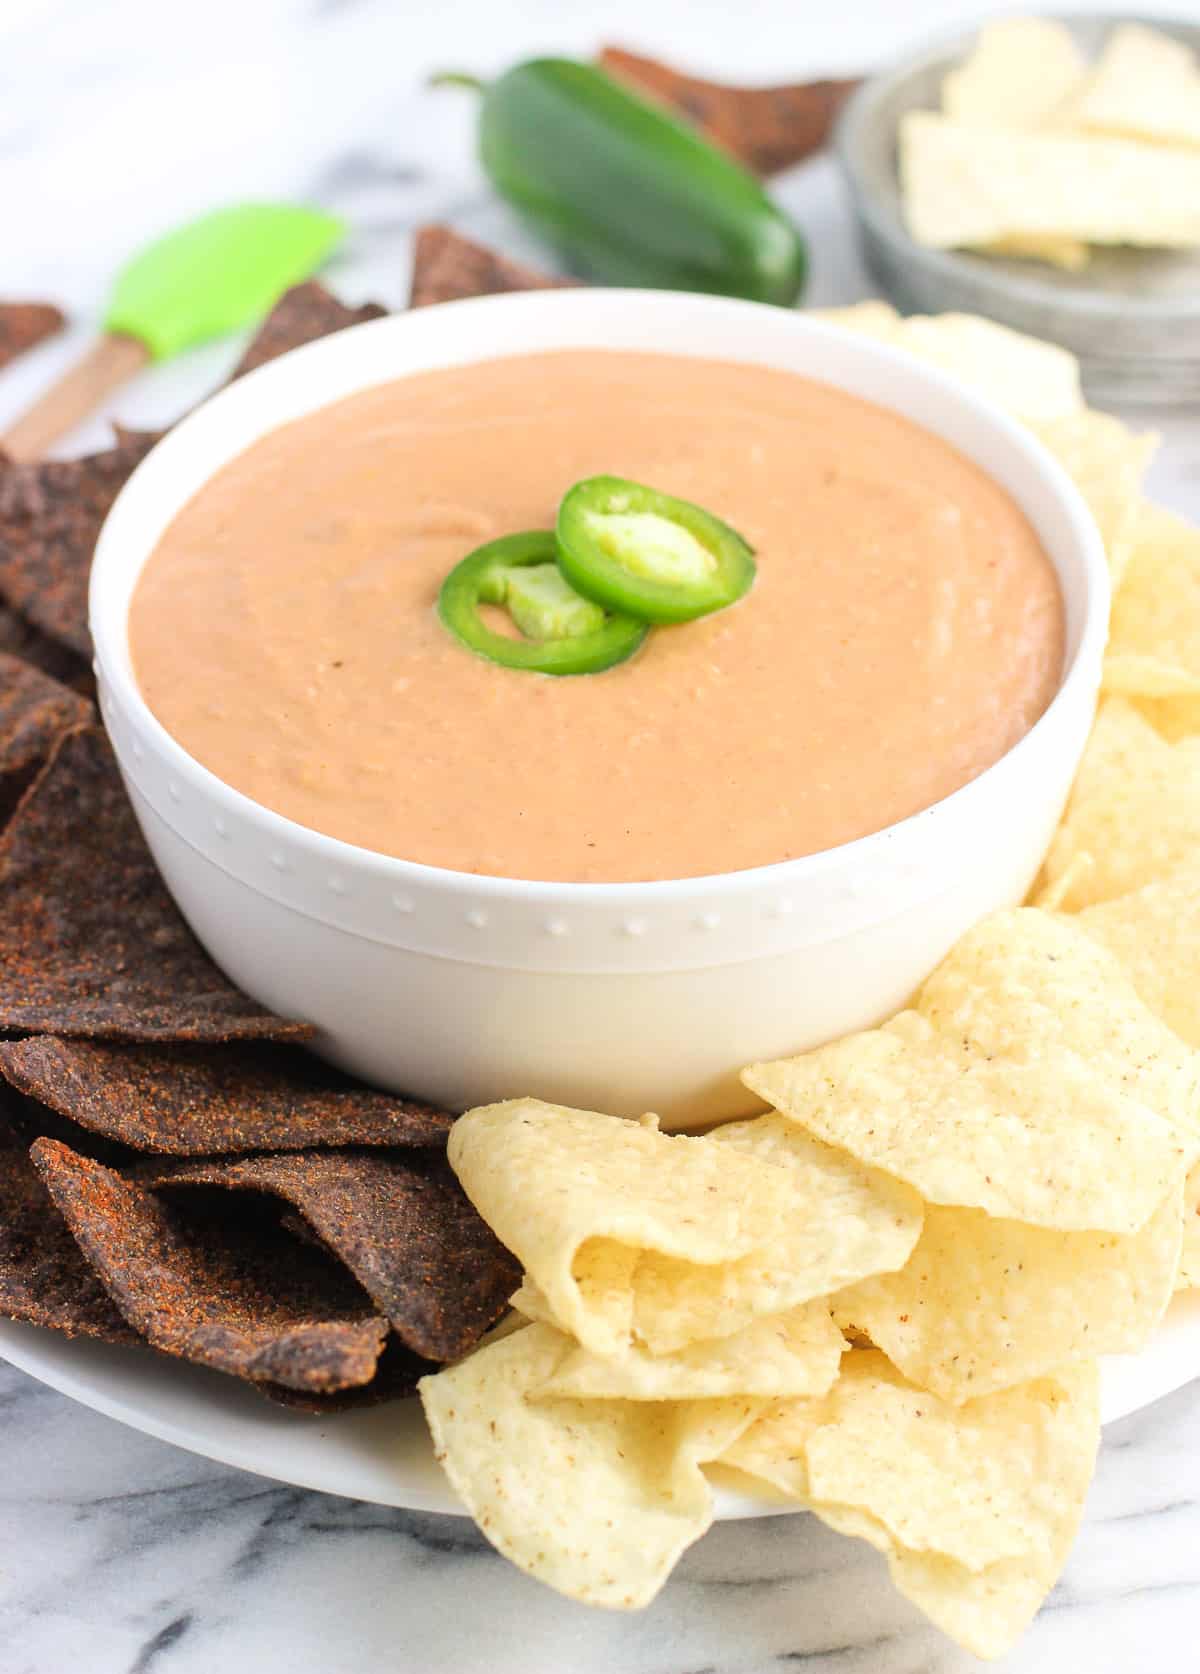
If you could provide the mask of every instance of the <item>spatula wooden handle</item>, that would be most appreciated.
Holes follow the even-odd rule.
[[[151,355],[141,340],[128,336],[113,335],[101,337],[85,355],[72,367],[0,437],[0,450],[19,462],[40,459],[51,444],[93,413],[109,394],[148,365]]]

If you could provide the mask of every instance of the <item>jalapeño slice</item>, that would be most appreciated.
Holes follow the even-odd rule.
[[[699,506],[616,476],[595,476],[575,484],[561,501],[557,523],[558,562],[566,578],[579,593],[610,610],[659,624],[689,621],[732,604],[749,590],[757,573],[751,546],[732,528]]]
[[[555,675],[576,675],[602,671],[630,657],[649,632],[645,621],[611,613],[574,591],[557,566],[555,537],[552,531],[529,531],[497,539],[474,550],[450,572],[440,590],[437,609],[442,623],[464,646],[502,666]],[[488,627],[479,610],[484,604],[505,608],[524,637],[511,637]]]

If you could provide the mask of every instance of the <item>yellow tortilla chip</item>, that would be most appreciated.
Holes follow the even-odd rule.
[[[1187,1176],[1183,1197],[1183,1234],[1179,1270],[1176,1283],[1176,1289],[1200,1288],[1200,1165]]]
[[[717,1271],[777,1237],[794,1206],[791,1173],[763,1160],[719,1150],[701,1138],[662,1135],[652,1126],[526,1099],[482,1107],[460,1117],[451,1131],[448,1157],[468,1196],[502,1242],[516,1254],[545,1297],[557,1321],[588,1349],[612,1355],[629,1342],[636,1289],[628,1287],[639,1253],[652,1250]]]
[[[902,1271],[869,1279],[832,1299],[838,1323],[865,1333],[914,1384],[954,1405],[1052,1373],[1061,1364],[1097,1354],[1132,1352],[1144,1345],[1169,1303],[1175,1283],[1182,1233],[1181,1184],[1136,1234],[1059,1232],[964,1209],[928,1208],[922,1238]]]
[[[644,1254],[636,1271],[635,1334],[656,1354],[674,1353],[690,1342],[729,1335],[761,1316],[775,1315],[855,1282],[842,1274],[862,1276],[903,1266],[919,1235],[924,1209],[916,1192],[899,1181],[818,1140],[780,1116],[770,1115],[721,1127],[706,1139],[720,1155],[735,1152],[786,1168],[793,1178],[793,1206],[785,1226],[769,1243],[739,1261],[720,1268],[692,1266],[656,1253]]]
[[[942,104],[945,115],[962,121],[1005,128],[1035,127],[1051,118],[1066,98],[1082,84],[1088,65],[1067,26],[1047,18],[1013,17],[998,19],[984,26],[968,59],[943,79]]]
[[[896,1585],[949,1633],[978,1655],[999,1656],[1026,1626],[1061,1570],[1081,1517],[1099,1438],[1098,1380],[1094,1361],[956,1407],[908,1384],[880,1352],[856,1350],[844,1358],[841,1376],[829,1394],[816,1400],[772,1403],[723,1455],[722,1462],[801,1500],[834,1528],[869,1540],[886,1555]]]
[[[841,307],[805,310],[807,317],[882,340],[889,340],[901,318],[893,306],[881,300],[869,300],[860,303]]]
[[[440,1463],[483,1534],[512,1563],[573,1599],[614,1608],[639,1608],[654,1598],[683,1550],[705,1531],[712,1519],[712,1491],[699,1466],[727,1449],[761,1406],[750,1400],[651,1403],[527,1399],[550,1376],[572,1344],[548,1326],[534,1324],[421,1381],[419,1390]]]
[[[1136,890],[1190,863],[1200,845],[1200,739],[1185,738],[1176,743],[1166,742],[1135,707],[1119,696],[1103,700],[1062,822],[1052,842],[1042,874],[1042,886],[1052,886],[1074,865],[1077,880],[1059,904],[1070,912]],[[1091,864],[1081,869],[1076,858],[1081,854],[1089,855]]]
[[[1143,1003],[1189,1046],[1200,1050],[1200,859],[1158,881],[1076,913],[1070,922],[1106,947],[1121,963]]]
[[[1200,694],[1200,529],[1148,502],[1141,502],[1133,529],[1133,553],[1114,601],[1103,683],[1107,691],[1132,697],[1162,697]]]
[[[830,1388],[837,1377],[840,1360],[848,1345],[832,1319],[827,1302],[818,1301],[757,1321],[737,1333],[712,1341],[691,1344],[672,1355],[655,1356],[637,1345],[616,1357],[601,1357],[575,1347],[537,1394],[582,1399],[606,1398],[639,1401],[686,1400],[740,1395],[762,1397],[820,1395]]]
[[[900,169],[906,223],[913,240],[926,247],[946,249],[984,245],[1013,236],[1048,235],[1077,239],[1086,243],[1188,248],[1200,244],[1200,155],[1125,140],[1051,130],[999,129],[956,120],[927,111],[909,111],[899,124]]]
[[[1160,32],[1134,23],[1114,28],[1093,71],[1070,104],[1070,121],[1078,127],[1168,145],[1200,147],[1200,75],[1194,55],[1184,44]]]
[[[1145,1223],[1197,1156],[1197,1058],[1143,1005],[1117,961],[1072,925],[1032,908],[995,913],[962,939],[922,990],[915,1007],[881,1026],[790,1060],[749,1067],[744,1084],[806,1130],[914,1186],[929,1203],[980,1209],[991,1215],[1067,1231],[1135,1232]]]
[[[1138,711],[1162,738],[1172,743],[1200,734],[1200,697],[1179,696],[1157,699],[1137,699],[1134,704]]]
[[[1013,235],[976,247],[978,253],[1044,261],[1065,271],[1078,272],[1086,268],[1091,260],[1091,248],[1080,240],[1044,234],[1040,235]]]
[[[871,302],[836,310],[816,311],[816,317],[888,343],[934,365],[971,386],[1022,421],[1032,424],[1048,424],[1083,413],[1078,363],[1069,351],[980,317],[961,314],[900,318],[889,305]]]
[[[1114,592],[1118,590],[1133,550],[1141,506],[1141,484],[1159,439],[1153,434],[1137,435],[1112,416],[1085,411],[1033,424],[1040,440],[1056,457],[1076,483],[1096,521],[1106,549]]]
[[[792,1206],[785,1229],[759,1251],[721,1266],[691,1264],[649,1252],[639,1253],[623,1274],[611,1265],[607,1270],[627,1289],[635,1337],[654,1356],[675,1356],[692,1344],[724,1353],[734,1340],[758,1320],[774,1323],[815,1298],[823,1298],[864,1276],[901,1267],[914,1247],[922,1226],[923,1204],[914,1189],[816,1139],[782,1116],[769,1115],[723,1126],[707,1136],[706,1143],[743,1152],[789,1169],[793,1176]],[[511,1303],[527,1317],[567,1329],[538,1285],[527,1275]],[[598,1241],[576,1258],[575,1274],[582,1284],[590,1274],[580,1266]]]

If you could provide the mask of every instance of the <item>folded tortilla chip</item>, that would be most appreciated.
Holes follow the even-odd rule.
[[[170,1206],[146,1189],[51,1139],[38,1139],[30,1151],[39,1174],[84,1255],[128,1323],[152,1345],[164,1352],[254,1381],[271,1381],[297,1390],[323,1393],[370,1383],[387,1336],[387,1324],[354,1280],[321,1252],[295,1242],[243,1203]]]
[[[612,1354],[630,1342],[637,1296],[634,1263],[648,1250],[716,1270],[766,1244],[781,1231],[791,1202],[792,1182],[786,1169],[689,1136],[660,1134],[656,1127],[524,1099],[475,1109],[457,1120],[449,1139],[449,1160],[472,1202],[542,1291],[557,1321],[583,1345],[600,1354]]]
[[[429,1361],[447,1362],[467,1353],[504,1311],[521,1274],[518,1265],[472,1209],[441,1155],[329,1149],[302,1153],[171,1164],[147,1161],[138,1170],[139,1182],[166,1192],[186,1208],[187,1186],[272,1194],[295,1207],[324,1246],[353,1274],[407,1348]]]
[[[1197,1058],[1144,1006],[1117,961],[1074,927],[1034,908],[994,913],[960,941],[922,990],[915,1006],[879,1028],[854,1035],[791,1060],[751,1066],[743,1075],[746,1086],[816,1136],[910,1183],[931,1204],[977,1208],[991,1215],[1066,1231],[1136,1232],[1197,1158]]]
[[[713,1495],[700,1467],[726,1450],[759,1410],[760,1402],[739,1399],[687,1402],[528,1399],[552,1374],[572,1343],[549,1326],[532,1324],[487,1346],[454,1367],[422,1380],[419,1389],[439,1461],[483,1534],[509,1561],[572,1599],[609,1608],[634,1609],[651,1602],[682,1552],[705,1532],[712,1519]]]
[[[857,1278],[899,1268],[911,1252],[922,1224],[923,1206],[917,1194],[905,1184],[812,1137],[786,1118],[771,1115],[723,1126],[710,1135],[707,1142],[790,1170],[793,1190],[785,1225],[767,1245],[723,1266],[689,1264],[653,1251],[642,1254],[635,1273],[634,1330],[654,1354],[675,1353],[688,1344],[740,1331],[752,1322],[828,1295]]]

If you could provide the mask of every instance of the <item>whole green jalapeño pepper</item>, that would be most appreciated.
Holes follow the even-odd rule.
[[[607,669],[633,655],[649,632],[645,621],[607,613],[605,609],[575,592],[557,565],[555,537],[552,531],[529,531],[497,539],[473,551],[450,572],[440,590],[437,609],[444,626],[468,649],[504,667],[556,675],[588,674]],[[480,612],[481,604],[506,608],[524,638],[512,637],[488,627]]]
[[[676,623],[692,620],[727,606],[743,596],[754,583],[756,568],[751,547],[735,530],[699,506],[616,476],[595,476],[573,485],[560,504],[556,529],[558,560],[562,573],[579,593],[608,609],[656,623]]]
[[[801,235],[746,169],[668,111],[630,91],[594,65],[549,57],[520,64],[483,89],[478,143],[481,162],[497,191],[584,275],[607,283],[717,293],[784,305],[795,302],[806,277],[806,249]],[[447,76],[439,80],[463,82],[470,78]]]

